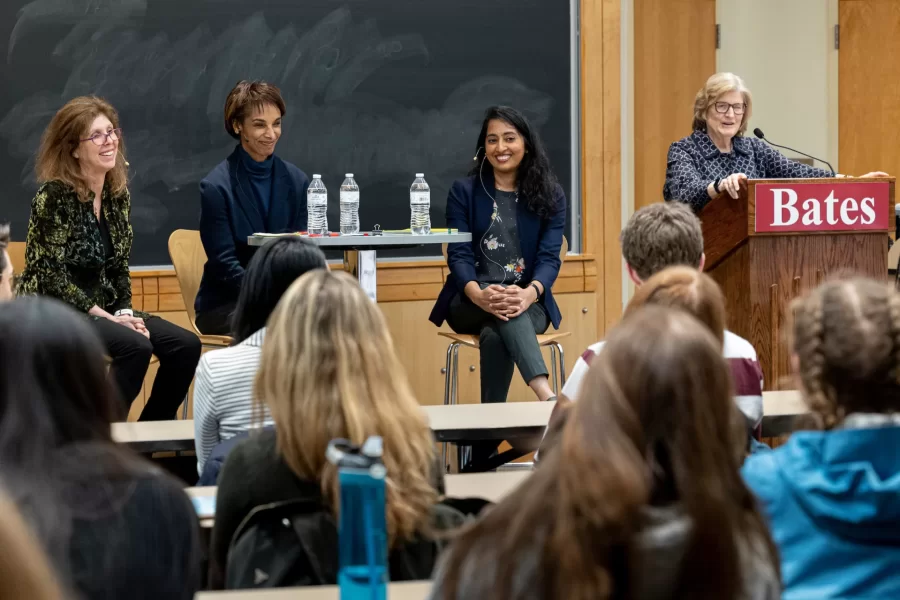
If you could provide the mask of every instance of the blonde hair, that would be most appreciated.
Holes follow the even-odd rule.
[[[0,548],[4,548],[0,555],[0,600],[17,600],[25,597],[31,600],[58,600],[63,597],[55,575],[46,557],[32,534],[21,517],[15,505],[0,494]]]
[[[805,399],[819,429],[831,429],[839,425],[848,414],[856,412],[887,413],[900,411],[900,295],[888,284],[864,278],[855,278],[827,282],[793,302],[792,350],[795,356]]]
[[[710,76],[703,87],[697,93],[694,104],[694,115],[692,129],[696,131],[707,131],[706,115],[709,108],[722,96],[729,92],[736,91],[741,93],[746,106],[737,135],[741,136],[745,134],[752,112],[752,95],[742,79],[733,73],[723,72]]]
[[[81,170],[79,162],[73,154],[87,134],[92,123],[100,115],[106,116],[112,124],[113,128],[119,128],[119,118],[115,109],[107,101],[95,96],[82,96],[70,100],[56,113],[42,135],[41,144],[36,161],[36,174],[39,183],[58,180],[74,188],[80,201],[85,202],[89,200],[90,185]],[[125,150],[124,141],[120,136],[115,166],[106,175],[106,182],[109,186],[111,194],[115,196],[121,194],[127,186],[127,167],[125,163]]]
[[[434,440],[424,414],[412,392],[408,378],[398,358],[383,315],[354,279],[345,273],[318,269],[302,275],[284,294],[267,323],[267,335],[255,384],[257,402],[268,406],[276,425],[277,448],[287,465],[301,478],[319,481],[324,494],[336,515],[338,511],[338,470],[324,458],[330,440],[343,437],[359,445],[372,435],[384,438],[384,462],[387,470],[386,493],[388,531],[391,542],[410,539],[427,524],[430,509],[438,497],[433,483],[436,468]]]

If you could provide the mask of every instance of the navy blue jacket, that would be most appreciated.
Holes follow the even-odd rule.
[[[303,171],[277,157],[273,157],[273,181],[271,201],[267,218],[265,218],[247,186],[238,185],[239,145],[228,158],[216,166],[200,183],[201,204],[200,235],[207,257],[202,278],[195,302],[195,311],[202,312],[235,302],[238,297],[245,269],[255,250],[247,244],[247,238],[255,232],[284,233],[306,230],[307,215],[305,194],[310,180]]]
[[[472,243],[449,243],[447,260],[450,273],[431,313],[430,320],[440,327],[446,318],[451,300],[458,294],[463,294],[464,287],[471,281],[477,281],[475,262],[475,250],[492,222],[493,202],[476,175],[453,182],[449,192],[446,210],[447,227],[472,233]],[[561,321],[561,314],[550,290],[557,277],[561,266],[560,253],[566,219],[566,198],[561,187],[557,185],[554,197],[556,209],[544,220],[526,207],[527,202],[520,196],[517,206],[517,224],[521,252],[525,262],[525,269],[520,284],[524,286],[535,280],[543,285],[545,292],[540,301],[544,306],[554,327],[558,329]],[[489,191],[494,191],[493,178],[485,175],[484,184]]]

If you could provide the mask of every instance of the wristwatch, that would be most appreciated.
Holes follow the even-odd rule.
[[[120,310],[115,311],[114,316],[121,316],[125,315],[133,317],[134,315],[133,310],[131,309],[120,309]]]
[[[722,192],[719,188],[719,186],[721,182],[721,178],[719,178],[715,180],[714,185],[714,190],[717,194]]]
[[[534,302],[538,302],[539,298],[540,298],[541,294],[540,288],[533,282],[532,283],[531,281],[530,286],[534,288],[536,292],[536,298]]]

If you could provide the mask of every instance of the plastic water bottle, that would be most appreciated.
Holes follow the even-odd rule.
[[[326,452],[327,460],[338,467],[340,517],[339,521],[339,563],[338,582],[341,600],[385,600],[388,577],[387,559],[388,549],[386,520],[385,483],[386,470],[382,461],[383,445],[382,438],[374,436],[367,439],[360,449],[346,440],[331,440]]]
[[[354,235],[359,233],[359,219],[358,212],[360,196],[359,188],[353,177],[353,173],[347,173],[340,189],[340,233],[343,235]]]
[[[321,175],[313,174],[313,180],[308,187],[307,194],[307,204],[308,216],[307,233],[311,235],[323,235],[328,233],[327,218],[327,191],[325,186],[321,179]]]
[[[411,222],[410,226],[412,234],[417,235],[429,234],[431,230],[430,211],[430,189],[422,173],[417,173],[416,178],[411,186],[410,191]]]

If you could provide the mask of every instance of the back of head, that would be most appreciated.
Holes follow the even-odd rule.
[[[266,322],[284,293],[295,280],[310,270],[327,268],[326,257],[316,245],[297,237],[286,237],[272,241],[259,248],[249,263],[245,273],[233,319],[232,327],[235,343],[240,343],[265,326]]]
[[[337,471],[324,457],[330,440],[343,437],[358,445],[374,434],[384,438],[384,460],[387,471],[388,529],[392,539],[409,539],[425,522],[436,495],[432,479],[435,453],[432,434],[397,356],[383,315],[354,279],[345,273],[318,269],[304,275],[290,286],[268,321],[266,341],[256,382],[256,397],[267,405],[275,422],[278,448],[287,465],[301,478],[319,481],[332,506],[336,509]]]
[[[621,233],[620,240],[623,256],[626,262],[641,280],[645,280],[664,268],[677,265],[684,265],[696,268],[700,267],[704,249],[702,231],[700,221],[687,205],[679,202],[665,202],[652,204],[639,210],[634,213]]]
[[[455,545],[449,563],[449,582],[472,552],[480,564],[500,563],[492,597],[516,598],[533,597],[514,593],[517,578],[528,577],[516,570],[529,555],[539,554],[536,579],[529,579],[529,590],[543,590],[542,597],[586,599],[629,598],[642,584],[640,534],[646,507],[678,505],[692,524],[681,563],[673,566],[672,598],[736,598],[742,583],[740,544],[748,535],[766,541],[765,527],[740,476],[734,436],[741,433],[733,427],[730,374],[716,340],[707,329],[685,312],[658,306],[648,306],[632,312],[609,335],[603,351],[591,365],[579,401],[571,407],[555,448],[525,485],[498,506]]]
[[[718,341],[720,348],[724,342],[724,333],[726,326],[726,314],[724,297],[719,287],[711,277],[690,267],[677,266],[666,268],[653,275],[637,288],[625,311],[625,317],[647,305],[667,306],[684,310],[705,325]]]
[[[850,413],[890,413],[900,411],[900,296],[890,285],[863,278],[854,278],[827,282],[796,301],[793,306],[793,321],[792,344],[798,375],[808,403],[820,426],[829,429],[836,426]]]

